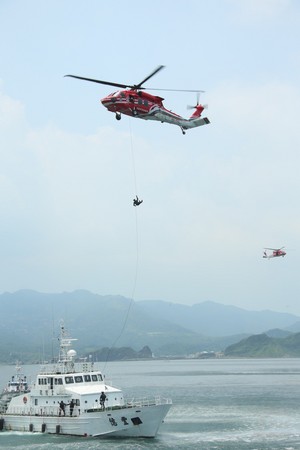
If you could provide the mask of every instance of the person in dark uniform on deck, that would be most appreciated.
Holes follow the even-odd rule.
[[[100,405],[102,409],[105,409],[105,401],[107,397],[106,396],[102,390],[100,397]]]
[[[69,405],[70,409],[70,416],[74,415],[73,414],[73,410],[74,410],[75,403],[73,399],[71,399],[71,401]]]
[[[61,416],[62,412],[65,417],[65,408],[66,404],[62,401],[60,401],[59,406],[59,416]]]

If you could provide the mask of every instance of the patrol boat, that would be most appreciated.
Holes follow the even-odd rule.
[[[18,362],[16,365],[16,371],[15,375],[12,375],[6,386],[0,395],[0,411],[5,412],[9,403],[13,397],[17,396],[21,394],[25,394],[29,392],[29,386],[27,378],[21,371],[21,367]]]
[[[95,370],[92,362],[75,363],[76,351],[70,348],[75,339],[69,338],[63,323],[61,324],[60,335],[60,348],[58,362],[48,369],[46,365],[38,374],[29,392],[12,397],[6,408],[0,415],[0,430],[45,433],[78,436],[101,437],[155,437],[160,426],[172,405],[172,401],[161,397],[125,400],[122,390],[118,389],[107,382],[99,370]]]

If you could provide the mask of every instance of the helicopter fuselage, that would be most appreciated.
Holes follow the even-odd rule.
[[[154,120],[163,123],[165,122],[171,124],[178,125],[183,130],[207,124],[210,124],[209,119],[200,117],[204,107],[200,104],[195,107],[195,111],[189,119],[186,119],[175,113],[165,108],[163,104],[163,98],[159,96],[154,96],[146,92],[133,90],[123,90],[112,93],[102,99],[101,102],[108,110],[115,113],[118,120],[120,120],[122,114],[129,116],[146,120]]]

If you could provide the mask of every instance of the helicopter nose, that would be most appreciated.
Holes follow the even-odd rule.
[[[109,99],[108,101],[108,97],[105,97],[101,99],[101,104],[102,102],[103,106],[107,106]]]
[[[115,96],[110,95],[101,99],[101,102],[105,108],[106,107],[109,111],[113,111],[113,113],[116,109],[116,105],[117,99]]]

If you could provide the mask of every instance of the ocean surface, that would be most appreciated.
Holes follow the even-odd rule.
[[[172,398],[173,405],[155,439],[120,439],[116,440],[66,437],[43,434],[0,432],[0,449],[57,450],[95,450],[99,449],[142,450],[146,449],[155,450],[175,449],[186,450],[291,450],[300,449],[300,359],[247,359],[221,360],[177,360],[117,362],[108,363],[105,368],[106,379],[124,390],[127,398],[159,395]],[[1,390],[15,370],[14,366],[0,366],[0,382]],[[39,368],[38,366],[23,366],[23,372],[33,379]],[[103,370],[104,364],[96,366]]]

